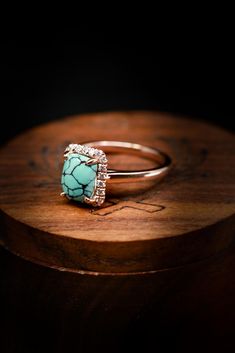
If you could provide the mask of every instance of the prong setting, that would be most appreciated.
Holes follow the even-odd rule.
[[[89,165],[93,165],[98,163],[98,159],[92,158],[91,158],[84,164]]]

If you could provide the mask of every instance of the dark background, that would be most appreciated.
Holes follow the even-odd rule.
[[[171,31],[170,36],[165,37],[165,31],[168,24],[166,20],[165,26],[160,31],[153,25],[143,30],[143,25],[122,31],[110,32],[109,26],[103,31],[98,30],[92,31],[69,28],[62,30],[56,29],[43,34],[41,30],[32,33],[31,27],[23,31],[18,26],[10,33],[6,27],[1,38],[1,69],[0,142],[3,143],[20,132],[35,125],[71,114],[85,113],[100,111],[141,109],[166,111],[186,116],[190,119],[202,119],[235,132],[234,121],[234,85],[235,79],[234,70],[233,39],[229,38],[228,33],[221,33],[221,24],[218,23],[218,34],[212,27],[208,32],[198,33],[199,20],[194,34],[189,33],[187,25],[183,30],[183,34],[175,33],[175,27]],[[49,269],[39,266],[36,270],[30,268],[30,264],[17,258],[16,265],[12,264],[12,255],[2,249],[0,268],[7,274],[3,278],[3,304],[9,296],[9,302],[13,306],[3,305],[3,318],[5,313],[8,319],[2,332],[11,333],[14,339],[6,343],[14,350],[17,344],[24,346],[25,331],[28,335],[27,342],[31,352],[35,349],[33,341],[37,341],[39,351],[47,337],[57,340],[60,310],[53,312],[55,306],[62,307],[63,299],[50,308],[50,297],[45,289],[39,295],[38,306],[35,314],[34,280],[37,285],[48,279],[52,288],[55,283]],[[155,338],[155,324],[147,335],[151,325],[149,317],[146,334],[150,341],[143,339],[143,331],[136,332],[136,326],[126,333],[131,339],[130,350],[135,339],[138,345],[141,339],[145,350]],[[169,347],[171,343],[163,326],[158,328],[158,333],[162,340],[156,342],[156,346]],[[174,345],[179,339],[178,335],[181,331],[183,339],[185,335],[184,329],[188,323],[178,325],[178,331],[171,332]],[[43,294],[48,299],[49,321],[44,318]],[[22,307],[15,298],[21,295],[28,304]],[[192,329],[198,339],[198,326],[195,322]],[[190,346],[190,350],[198,343],[196,338]],[[58,279],[62,292],[67,289]],[[26,318],[32,319],[24,325],[22,320]],[[15,313],[16,305],[20,306],[19,312]],[[206,351],[201,345],[199,350]],[[155,317],[159,320],[159,312]],[[23,287],[22,292],[18,290]]]
[[[232,46],[230,40],[227,36],[210,31],[206,33],[187,33],[187,28],[184,29],[184,35],[176,34],[172,31],[170,36],[163,36],[164,29],[160,32],[153,26],[146,29],[128,27],[127,31],[110,32],[108,26],[105,31],[70,28],[45,32],[37,31],[32,33],[30,29],[22,30],[16,29],[11,33],[2,36],[1,75],[1,129],[0,138],[3,142],[25,129],[40,123],[72,114],[100,111],[142,109],[167,111],[195,118],[203,119],[234,131],[234,77]]]

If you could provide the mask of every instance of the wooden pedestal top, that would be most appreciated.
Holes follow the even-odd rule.
[[[235,230],[235,137],[222,129],[200,122],[155,112],[129,112],[125,113],[103,113],[70,117],[31,129],[8,143],[0,150],[0,175],[1,243],[11,251],[29,260],[52,267],[73,271],[97,273],[127,273],[153,271],[184,265],[212,256],[226,247],[233,241]],[[81,143],[85,141],[99,139],[129,141],[157,147],[170,154],[174,162],[174,166],[170,173],[161,183],[153,185],[140,184],[112,185],[104,205],[98,209],[80,206],[59,196],[61,191],[60,178],[63,161],[63,150],[68,143]],[[137,169],[151,166],[151,162],[126,155],[112,155],[110,159],[110,168]]]

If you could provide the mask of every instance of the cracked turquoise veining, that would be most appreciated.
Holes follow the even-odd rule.
[[[61,180],[62,188],[64,193],[71,199],[76,201],[83,202],[85,196],[92,197],[95,189],[95,183],[97,172],[97,164],[90,165],[86,165],[85,162],[91,158],[80,154],[71,153],[73,154],[69,154],[68,159],[64,163]]]

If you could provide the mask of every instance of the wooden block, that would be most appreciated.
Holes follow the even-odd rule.
[[[11,251],[31,261],[51,267],[83,273],[109,273],[113,274],[140,273],[178,267],[205,259],[218,253],[228,247],[233,241],[235,226],[235,140],[233,135],[221,129],[202,122],[190,120],[161,113],[141,112],[129,112],[125,113],[105,113],[71,117],[34,128],[17,137],[2,148],[0,152],[0,181],[1,191],[0,198],[1,220],[1,244]],[[170,154],[174,162],[174,166],[170,173],[161,183],[149,186],[143,184],[135,185],[129,184],[110,187],[106,203],[100,209],[92,209],[86,206],[82,207],[60,197],[60,177],[63,161],[63,150],[69,142],[79,143],[97,139],[130,141],[157,147]],[[110,167],[128,168],[132,169],[149,166],[151,162],[124,155],[110,156]]]

